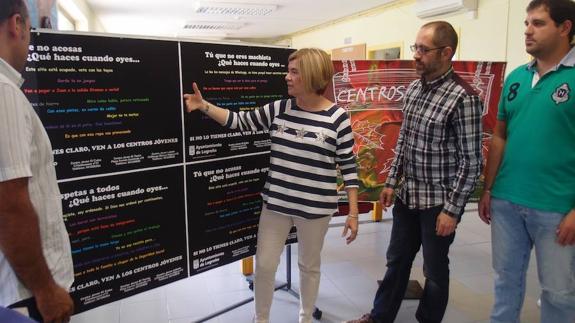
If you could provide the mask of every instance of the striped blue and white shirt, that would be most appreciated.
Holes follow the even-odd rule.
[[[262,195],[268,209],[287,215],[313,219],[334,215],[337,211],[337,167],[341,172],[346,188],[358,187],[355,157],[353,153],[354,138],[349,117],[345,110],[335,105],[325,110],[314,112],[305,111],[297,106],[295,99],[286,99],[273,102],[253,111],[229,112],[226,127],[243,131],[252,130],[266,130],[270,132],[271,143],[270,167]]]

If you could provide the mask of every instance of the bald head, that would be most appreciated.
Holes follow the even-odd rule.
[[[435,21],[424,24],[421,28],[428,28],[433,30],[433,42],[436,47],[450,47],[452,50],[451,58],[454,55],[457,48],[458,42],[458,37],[456,32],[452,25],[447,22],[443,21]]]

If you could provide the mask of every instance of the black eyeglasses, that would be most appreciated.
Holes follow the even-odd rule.
[[[418,53],[424,55],[433,50],[439,50],[447,47],[449,46],[444,46],[433,48],[427,48],[423,46],[416,45],[412,45],[411,44],[410,49],[413,53]]]

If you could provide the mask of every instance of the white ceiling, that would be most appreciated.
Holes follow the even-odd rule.
[[[235,17],[204,14],[197,14],[194,10],[197,0],[86,0],[106,30],[111,33],[165,37],[183,37],[198,38],[205,37],[219,39],[271,39],[278,38],[328,22],[388,4],[398,0],[201,0],[202,5],[218,3],[277,5],[277,9],[269,15],[264,17]],[[241,28],[235,30],[201,31],[186,30],[182,27],[189,23],[201,23],[203,22],[228,22],[244,24]]]

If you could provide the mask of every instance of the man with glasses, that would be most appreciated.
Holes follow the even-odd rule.
[[[381,201],[384,207],[390,207],[397,193],[393,210],[393,224],[390,243],[387,253],[387,272],[376,293],[373,308],[370,313],[347,323],[394,322],[407,287],[413,260],[422,245],[423,249],[425,285],[422,298],[416,313],[416,319],[420,322],[441,322],[449,299],[449,248],[455,238],[455,230],[481,170],[482,161],[481,152],[482,127],[481,122],[483,104],[473,89],[454,72],[451,63],[458,41],[456,32],[448,22],[437,21],[425,24],[418,32],[415,43],[411,48],[414,53],[416,73],[422,77],[411,83],[407,91],[403,109],[404,118],[396,148],[397,152],[381,195]]]
[[[51,145],[39,118],[18,86],[23,83],[19,71],[25,67],[30,39],[30,21],[24,0],[0,0],[0,283],[0,305],[27,311],[29,316],[39,321],[60,323],[69,321],[73,308],[73,302],[67,291],[74,280],[69,238],[63,221],[60,192],[57,184]]]

